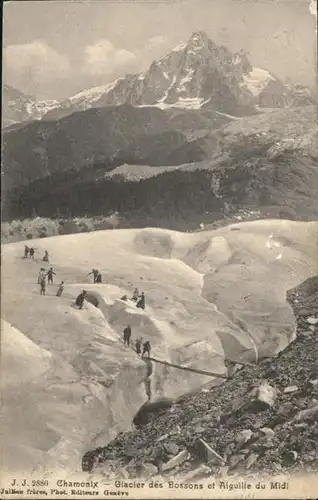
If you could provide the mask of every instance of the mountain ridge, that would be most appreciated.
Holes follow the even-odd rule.
[[[7,85],[4,91],[4,99],[3,126],[9,126],[13,123],[43,119],[55,120],[76,112],[98,107],[128,104],[135,106],[156,106],[162,109],[173,107],[188,109],[199,109],[204,107],[236,116],[250,115],[258,112],[258,108],[291,107],[312,104],[316,102],[315,96],[311,90],[299,85],[294,87],[283,82],[267,70],[252,66],[245,51],[231,52],[225,47],[217,44],[203,31],[195,31],[188,40],[171,49],[166,55],[152,62],[148,69],[139,73],[126,75],[104,85],[84,90],[62,101],[38,101]],[[16,98],[17,91],[21,96]]]
[[[58,100],[36,100],[33,96],[26,94],[20,90],[4,83],[2,91],[3,106],[2,111],[2,127],[4,128],[21,123],[27,123],[36,120],[40,120],[49,110],[58,105]]]
[[[61,103],[61,105],[46,114],[45,119],[57,119],[78,109],[87,109],[92,106],[103,106],[129,104],[136,106],[156,106],[163,109],[173,106],[183,108],[198,109],[205,107],[237,116],[249,115],[257,112],[257,105],[263,108],[272,107],[287,107],[293,105],[293,89],[285,84],[266,70],[254,67],[250,63],[247,56],[243,51],[232,53],[225,46],[215,44],[207,34],[201,31],[197,31],[192,34],[188,41],[180,44],[172,49],[157,61],[153,61],[149,68],[145,71],[119,78],[104,87],[97,87],[84,91]],[[315,101],[309,90],[302,102],[308,104]]]

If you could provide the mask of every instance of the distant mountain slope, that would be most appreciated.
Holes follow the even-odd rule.
[[[53,216],[58,210],[61,215],[108,215],[116,211],[131,225],[155,225],[182,229],[198,227],[199,222],[212,222],[240,209],[273,211],[274,216],[287,215],[296,218],[312,219],[318,217],[316,198],[318,188],[316,111],[314,107],[270,111],[236,120],[220,117],[226,121],[224,125],[213,129],[210,116],[203,110],[183,110],[181,117],[168,110],[124,106],[115,108],[102,108],[75,114],[54,123],[35,123],[21,129],[4,134],[3,156],[4,164],[3,218],[30,217],[34,212],[42,216]],[[191,137],[194,120],[197,127],[197,137]]]
[[[191,153],[191,144],[193,144],[193,150],[197,150],[195,143],[188,142],[187,136],[179,128],[191,129],[193,120],[192,113],[189,127],[186,126],[184,116],[182,126],[176,128],[175,121],[179,117],[155,108],[135,108],[126,104],[125,106],[93,109],[73,114],[55,122],[35,122],[17,130],[10,130],[4,134],[3,147],[3,156],[5,168],[5,188],[9,189],[15,186],[24,185],[50,175],[74,170],[79,171],[84,167],[90,167],[100,163],[111,168],[124,162],[135,163],[139,161],[155,165],[179,164],[189,161],[197,161],[202,158],[202,154]],[[202,117],[202,127],[207,127],[210,119]],[[221,123],[229,120],[214,115],[215,121]],[[179,152],[181,147],[186,149],[185,153]]]
[[[16,123],[38,120],[51,109],[58,105],[58,101],[52,100],[47,100],[37,101],[32,96],[24,94],[24,93],[17,89],[8,85],[3,85],[2,104],[2,126],[5,127],[12,125]]]
[[[92,107],[128,104],[136,106],[150,105],[165,108],[173,106],[183,108],[197,109],[201,107],[209,107],[215,110],[237,116],[255,113],[255,106],[265,107],[285,107],[311,104],[316,100],[308,89],[303,90],[301,99],[293,97],[294,90],[264,69],[253,67],[244,52],[232,53],[225,47],[216,45],[202,30],[192,34],[189,40],[172,49],[167,55],[152,63],[147,71],[123,77],[107,85],[86,90],[64,101],[46,114],[45,119],[56,119],[76,111],[88,109]]]

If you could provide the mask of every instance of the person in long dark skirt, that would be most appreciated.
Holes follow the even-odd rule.
[[[145,341],[147,342],[144,342],[143,346],[142,359],[146,353],[148,357],[150,357],[151,347],[151,346],[149,341]]]
[[[131,330],[131,326],[129,325],[127,325],[123,332],[124,336],[124,345],[130,346]]]
[[[75,304],[81,309],[83,308],[84,300],[87,294],[87,291],[85,290],[83,290],[78,296],[76,299]]]
[[[139,308],[145,309],[145,296],[144,292],[142,292],[140,297],[139,298],[137,302],[136,307]]]

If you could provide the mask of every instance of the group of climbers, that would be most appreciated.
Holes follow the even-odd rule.
[[[143,291],[140,295],[138,289],[139,288],[135,288],[132,295],[131,300],[135,302],[137,308],[145,309],[145,294]],[[128,299],[127,295],[123,295],[120,300],[127,301]]]
[[[136,301],[136,307],[144,310],[145,308],[145,295],[143,291],[140,295],[138,288],[135,288],[133,292],[132,299],[135,303]]]
[[[33,247],[29,247],[26,245],[25,244],[24,257],[24,258],[28,258],[28,257],[32,259],[34,259],[35,249]]]
[[[46,277],[47,279],[47,284],[49,285],[53,285],[54,279],[53,277],[57,274],[54,272],[52,266],[47,272],[46,269],[42,267],[40,270],[38,277],[38,283],[40,286],[40,295],[46,295]],[[64,283],[63,280],[60,284],[56,295],[60,297],[62,295],[64,288]],[[49,262],[49,255],[47,250],[46,249],[43,257],[42,260],[44,262]],[[30,253],[30,248],[29,250],[25,245],[25,257],[28,249]]]
[[[124,336],[124,345],[130,347],[130,344],[136,352],[138,356],[144,357],[145,355],[150,356],[151,346],[149,341],[144,342],[142,337],[137,338],[134,343],[131,343],[131,326],[127,325],[123,332]],[[38,277],[38,283],[40,286],[40,295],[46,295],[46,278],[48,285],[53,285],[56,274],[52,267],[47,270],[41,266]],[[133,292],[131,300],[136,303],[137,308],[145,309],[145,294],[143,291],[140,295],[138,288],[135,288]],[[87,290],[82,290],[75,300],[75,304],[79,309],[83,309],[84,301],[87,297]],[[102,283],[102,276],[98,269],[93,268],[92,271],[87,275],[93,275],[93,283]],[[25,245],[24,258],[31,257],[29,258],[34,258],[35,249]],[[57,297],[61,297],[64,290],[64,281],[61,281],[56,294]],[[49,263],[49,253],[45,249],[42,261]],[[127,295],[121,298],[127,301]]]
[[[127,325],[123,331],[123,336],[124,344],[128,347],[132,346],[132,347],[136,352],[139,357],[141,353],[142,359],[147,354],[148,357],[150,357],[151,347],[150,342],[146,340],[143,344],[143,339],[142,337],[138,337],[135,342],[136,343],[130,342],[132,330],[130,325]],[[143,347],[143,351],[141,352],[141,346]]]
[[[47,284],[52,286],[54,281],[53,276],[57,274],[54,272],[52,267],[47,271],[43,268],[41,268],[38,277],[38,284],[40,284],[40,294],[45,296],[46,292],[46,277],[47,279]],[[64,288],[64,281],[61,281],[56,295],[59,297],[62,295]]]

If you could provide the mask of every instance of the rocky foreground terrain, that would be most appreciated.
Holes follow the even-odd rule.
[[[136,429],[129,433],[123,433],[105,447],[100,447],[85,454],[82,464],[83,470],[100,472],[108,477],[134,478],[138,477],[162,479],[173,476],[184,482],[197,480],[205,477],[244,474],[252,476],[259,472],[272,474],[279,473],[293,473],[297,471],[316,471],[318,464],[317,444],[318,430],[318,369],[317,364],[318,346],[317,342],[318,324],[318,276],[314,276],[287,293],[287,297],[297,318],[297,333],[294,341],[274,358],[268,358],[253,366],[234,366],[229,371],[230,378],[217,387],[205,388],[195,394],[170,403],[165,400],[149,422],[149,412],[146,420],[137,422]]]

